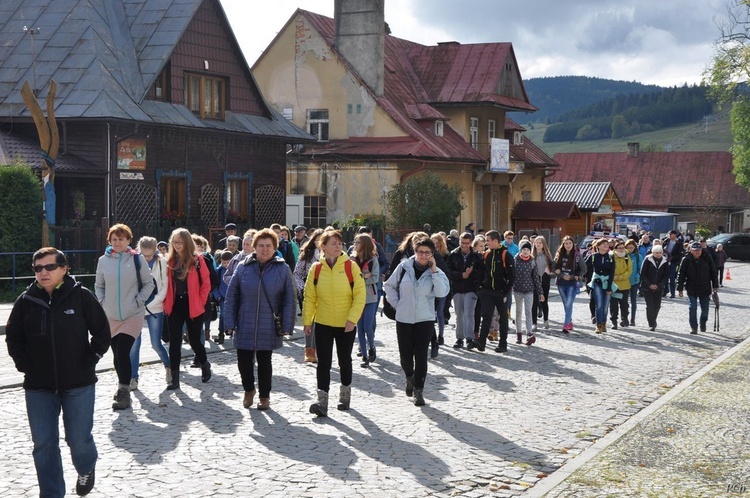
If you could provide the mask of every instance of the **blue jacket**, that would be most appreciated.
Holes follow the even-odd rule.
[[[635,285],[640,283],[641,278],[640,276],[641,268],[643,263],[644,257],[642,257],[639,251],[634,251],[629,254],[630,258],[633,264],[633,270],[630,277],[630,281],[631,287]]]
[[[415,256],[411,257],[402,261],[391,275],[384,285],[384,291],[389,302],[396,310],[396,321],[411,324],[435,320],[435,308],[434,299],[447,296],[450,289],[450,284],[448,278],[440,268],[435,274],[428,268],[417,281],[414,268]],[[405,272],[401,279],[402,268]],[[402,283],[398,283],[400,277]]]
[[[236,348],[245,350],[262,351],[277,349],[282,346],[282,338],[276,334],[271,307],[261,286],[261,273],[260,266],[255,254],[250,254],[236,269],[229,283],[224,303],[224,323],[226,329],[234,329],[233,341]],[[283,259],[275,256],[262,269],[262,283],[276,313],[282,317],[282,330],[290,335],[293,331],[296,315],[295,303],[296,299],[296,289],[290,269]]]

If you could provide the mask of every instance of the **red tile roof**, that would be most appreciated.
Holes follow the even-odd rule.
[[[442,138],[435,135],[433,126],[428,125],[425,120],[445,119],[445,115],[432,104],[497,104],[511,110],[537,110],[528,101],[525,92],[522,99],[509,97],[495,93],[507,58],[511,56],[516,67],[511,44],[454,45],[447,49],[442,45],[429,47],[391,36],[385,35],[385,64],[384,95],[377,98],[378,103],[416,143],[407,146],[404,142],[379,139],[382,148],[378,147],[377,142],[364,142],[360,139],[333,140],[328,143],[307,147],[305,152],[310,155],[331,154],[393,156],[394,152],[408,150],[408,156],[434,160],[456,161],[486,164],[487,158],[474,149],[449,126],[445,126]],[[316,29],[334,52],[334,19],[299,9],[299,13]],[[471,75],[463,75],[461,71],[473,67]],[[350,68],[351,74],[357,78],[357,72]],[[342,64],[348,64],[344,58],[340,57]],[[438,64],[443,57],[443,64]]]
[[[556,182],[611,182],[624,208],[629,210],[636,209],[662,210],[666,208],[693,208],[697,205],[710,205],[715,207],[743,209],[750,206],[750,191],[736,184],[732,168],[732,158],[729,152],[641,152],[635,157],[630,157],[627,152],[613,153],[555,153],[554,160],[561,166],[552,179]]]

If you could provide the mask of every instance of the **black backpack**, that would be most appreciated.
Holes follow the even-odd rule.
[[[220,284],[220,279],[217,271],[214,264],[213,259],[210,255],[202,254],[205,263],[208,269],[210,276],[211,291],[217,290]],[[198,274],[200,275],[200,271]]]
[[[134,254],[133,257],[136,271],[137,281],[137,286],[139,293],[143,286],[140,274],[141,268],[141,254]],[[155,278],[152,275],[152,279],[154,286],[153,290],[145,302],[145,305],[147,305],[153,301],[158,292],[158,286]],[[156,263],[159,263],[158,259]]]

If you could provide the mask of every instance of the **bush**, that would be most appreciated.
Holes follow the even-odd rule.
[[[0,197],[3,201],[3,208],[0,212],[0,252],[33,252],[40,247],[42,227],[42,192],[39,178],[33,172],[28,165],[18,164],[0,166]],[[1,257],[0,262],[0,275],[10,275],[12,262],[10,257]],[[28,267],[30,258],[24,262],[17,261],[17,269]]]
[[[456,220],[464,206],[461,200],[463,189],[459,184],[449,185],[443,183],[438,175],[430,173],[410,178],[405,182],[393,185],[387,194],[388,213],[388,229],[409,229],[417,227],[421,228],[427,222],[436,230],[450,230],[456,226]]]

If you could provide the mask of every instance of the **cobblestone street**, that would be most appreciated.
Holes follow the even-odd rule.
[[[592,330],[585,293],[578,296],[574,309],[575,332],[565,337],[559,331],[563,308],[555,291],[551,294],[551,331],[541,331],[533,347],[516,345],[512,329],[509,353],[454,351],[454,327],[447,326],[439,357],[430,361],[423,408],[414,407],[404,394],[393,323],[383,318],[377,329],[378,358],[370,369],[360,368],[356,357],[351,411],[337,412],[338,379],[334,368],[329,418],[317,419],[307,411],[315,390],[315,368],[303,362],[304,345],[299,331],[274,356],[274,383],[269,412],[242,409],[242,391],[234,351],[211,345],[214,377],[205,385],[187,357],[183,360],[182,391],[165,391],[164,370],[160,365],[142,365],[139,390],[133,393],[133,408],[118,413],[110,409],[117,382],[113,370],[102,371],[97,388],[95,438],[99,451],[96,486],[90,496],[337,496],[518,496],[527,494],[554,472],[683,381],[748,337],[750,264],[730,262],[733,279],[722,289],[721,332],[712,333],[713,307],[708,332],[689,336],[687,299],[664,299],[658,330],[651,333],[645,326],[645,304],[639,301],[638,325],[596,336]],[[708,455],[733,453],[739,463],[747,460],[747,370],[736,376],[731,366],[716,369],[706,379],[723,395],[697,402],[692,399],[642,424],[621,450],[609,449],[600,455],[618,464],[594,474],[581,473],[554,490],[550,496],[640,495],[621,474],[657,471],[665,490],[688,489],[687,495],[669,491],[675,496],[691,496],[689,490],[710,481],[719,486],[747,474],[747,469],[719,466]],[[8,463],[0,479],[0,496],[36,496],[37,490],[23,392],[4,346],[0,355],[0,374],[6,387],[0,391],[0,457]],[[705,436],[721,435],[708,445],[680,450],[669,445],[700,417],[709,416],[725,424],[704,426]],[[75,474],[63,442],[63,459],[69,492],[74,486]],[[665,455],[685,455],[678,464],[662,468]],[[143,341],[142,360],[153,360],[147,340]],[[747,365],[748,351],[735,357]],[[730,422],[744,417],[743,425]]]

